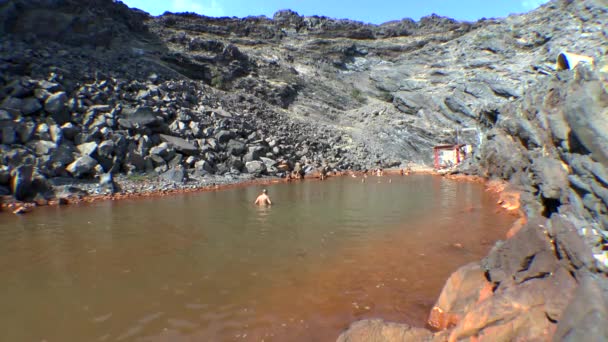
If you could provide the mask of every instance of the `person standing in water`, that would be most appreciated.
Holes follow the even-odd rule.
[[[261,194],[257,197],[254,203],[256,205],[272,205],[272,203],[269,196],[267,194],[267,190],[265,189],[263,189]]]

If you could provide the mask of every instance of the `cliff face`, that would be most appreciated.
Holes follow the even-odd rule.
[[[432,15],[417,22],[405,19],[378,25],[319,17],[303,17],[291,11],[280,11],[272,17],[211,18],[190,14],[165,14],[156,18],[112,0],[0,0],[0,194],[23,199],[58,197],[57,184],[99,176],[107,187],[108,175],[149,172],[177,184],[238,175],[283,175],[301,163],[306,171],[325,166],[339,170],[431,163],[431,147],[439,143],[455,143],[457,132],[476,132],[458,135],[459,142],[472,142],[478,147],[458,172],[503,178],[522,192],[523,207],[531,222],[524,231],[544,231],[554,250],[539,257],[537,246],[523,252],[516,248],[496,249],[481,266],[495,296],[522,287],[537,289],[526,281],[512,283],[517,273],[534,266],[535,260],[543,260],[542,271],[529,278],[553,283],[557,273],[573,292],[583,283],[593,284],[596,304],[605,300],[606,243],[608,224],[608,144],[606,74],[600,71],[607,48],[608,2],[604,0],[554,1],[529,14],[464,23]],[[552,335],[568,303],[586,308],[566,320],[572,326],[558,329],[563,337],[606,313],[570,298],[586,298],[572,294],[564,305],[548,301],[534,304],[547,327],[534,332]],[[555,72],[555,57],[564,50],[595,57],[595,70],[582,66],[573,71]],[[455,328],[460,337],[480,336],[494,324],[490,321],[473,329]],[[531,331],[514,328],[513,339]],[[503,263],[520,260],[521,270]]]

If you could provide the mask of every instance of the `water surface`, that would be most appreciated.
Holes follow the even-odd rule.
[[[417,175],[401,177],[370,177],[365,184],[358,178],[342,178],[267,186],[274,205],[268,208],[257,208],[251,204],[262,187],[257,186],[155,199],[128,200],[58,208],[40,208],[24,217],[0,213],[0,327],[2,340],[11,341],[317,341],[332,340],[355,319],[378,317],[422,326],[447,277],[460,266],[483,257],[494,241],[503,237],[514,218],[497,210],[494,198],[484,191],[481,184],[455,182],[432,176]]]

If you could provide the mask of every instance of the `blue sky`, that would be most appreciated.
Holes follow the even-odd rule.
[[[160,15],[166,11],[177,12],[194,12],[209,16],[228,16],[245,17],[251,15],[265,15],[272,18],[273,13],[281,9],[291,9],[302,15],[321,15],[337,18],[345,18],[379,24],[387,21],[408,18],[419,20],[420,17],[434,13],[462,20],[473,21],[483,17],[489,18],[504,17],[510,14],[527,12],[547,2],[546,0],[376,0],[372,1],[368,0],[122,0],[127,6],[139,8],[154,15]]]

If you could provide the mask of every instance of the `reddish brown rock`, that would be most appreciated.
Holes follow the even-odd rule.
[[[576,287],[576,282],[564,269],[545,279],[534,279],[518,286],[512,287],[505,291],[499,291],[487,299],[478,303],[471,308],[450,334],[448,340],[453,341],[469,340],[474,341],[500,341],[549,340],[555,331],[556,326],[554,322],[561,317],[563,311]]]
[[[497,244],[483,262],[483,268],[473,263],[463,267],[450,277],[429,319],[429,324],[439,329],[454,328],[435,335],[435,341],[503,341],[526,340],[550,340],[557,328],[556,323],[560,321],[576,290],[577,283],[571,272],[570,264],[559,259],[546,226],[555,228],[556,224],[550,225],[548,220],[538,219],[526,225],[511,239]],[[589,306],[586,306],[584,312],[589,312]],[[490,281],[485,280],[487,275]]]
[[[462,318],[469,309],[483,296],[487,296],[487,290],[490,284],[485,278],[483,271],[478,263],[470,263],[460,268],[452,274],[444,286],[440,296],[432,310],[428,320],[428,324],[435,329],[441,330],[455,326]]]

